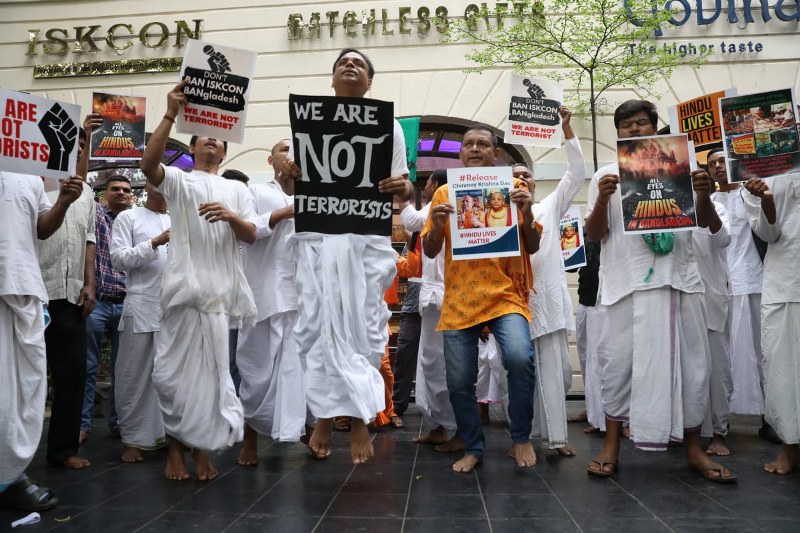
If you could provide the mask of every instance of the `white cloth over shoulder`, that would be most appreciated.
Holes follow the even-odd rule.
[[[711,195],[713,200],[722,204],[725,208],[729,223],[729,229],[731,237],[731,243],[727,249],[727,259],[731,281],[730,291],[732,295],[739,295],[761,293],[763,276],[763,263],[754,243],[744,201],[745,195],[750,196],[744,187],[729,192],[717,192]]]

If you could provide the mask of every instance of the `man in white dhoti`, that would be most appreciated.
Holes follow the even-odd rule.
[[[253,243],[242,247],[244,273],[253,292],[258,313],[255,324],[244,324],[238,333],[237,362],[241,377],[240,394],[245,420],[244,439],[238,462],[243,465],[257,465],[257,438],[260,433],[282,442],[297,442],[305,432],[306,412],[303,372],[295,338],[292,331],[297,318],[297,293],[295,287],[296,260],[293,247],[289,242],[294,232],[294,180],[277,171],[273,181],[249,186],[258,216],[256,220],[257,240]],[[284,156],[291,141],[284,139],[273,147],[269,159],[271,165],[275,157]]]
[[[728,219],[725,207],[720,202],[713,202],[721,224],[716,231],[710,226],[706,228],[698,228],[692,232],[694,249],[700,275],[705,288],[704,297],[708,320],[708,337],[710,353],[709,398],[708,416],[704,422],[701,433],[703,437],[711,437],[705,452],[709,455],[727,456],[731,454],[725,442],[730,418],[730,399],[733,388],[730,358],[730,279],[727,263],[727,249],[731,241]],[[706,172],[701,170],[697,171],[698,179],[712,180]]]
[[[419,296],[419,311],[422,318],[416,376],[415,395],[415,402],[423,413],[423,427],[430,428],[427,433],[414,439],[416,444],[434,444],[437,451],[454,452],[463,450],[464,444],[457,432],[457,427],[447,388],[442,333],[435,330],[440,318],[444,294],[444,261],[445,253],[443,249],[434,259],[422,253],[422,283]],[[401,219],[406,230],[416,232],[422,230],[428,218],[430,203],[418,210],[412,205],[401,206]],[[438,187],[447,184],[447,174],[445,169],[437,169],[429,177],[423,192],[429,203]]]
[[[110,248],[111,261],[115,269],[127,273],[126,293],[119,326],[120,336],[119,349],[115,365],[115,400],[123,449],[120,459],[128,464],[143,461],[141,450],[152,450],[162,447],[165,441],[164,423],[152,377],[161,313],[159,300],[162,274],[167,262],[167,245],[169,241],[171,223],[164,197],[149,183],[145,187],[147,198],[144,206],[120,213],[114,223]]]
[[[730,410],[734,413],[764,415],[764,388],[763,359],[761,345],[761,307],[763,272],[763,262],[745,213],[744,199],[747,194],[739,183],[729,184],[724,151],[720,149],[713,149],[707,156],[708,173],[718,184],[719,190],[712,195],[713,200],[724,205],[730,222],[731,243],[727,250],[727,259],[731,281],[730,290],[732,296],[730,348],[733,388]],[[773,429],[762,419],[762,427],[758,432],[762,438],[775,442],[777,438]]]
[[[397,270],[389,238],[381,236],[303,232],[296,234],[297,260],[297,289],[300,303],[295,331],[299,352],[304,359],[307,401],[311,414],[318,419],[308,445],[316,458],[323,459],[329,455],[334,416],[352,416],[351,439],[351,455],[355,465],[367,461],[374,453],[367,426],[385,406],[384,383],[378,370],[388,339],[387,324],[390,314],[382,296],[392,283]],[[343,49],[333,65],[332,86],[336,96],[363,98],[371,88],[374,71],[371,61],[360,50]],[[396,201],[404,201],[413,193],[413,185],[407,178],[405,142],[400,124],[394,121],[392,176],[379,181],[379,191],[396,195]],[[302,172],[293,159],[288,159],[284,170],[290,177],[299,178]]]
[[[171,221],[170,251],[162,280],[161,304],[162,314],[153,371],[153,380],[162,410],[169,449],[165,474],[168,479],[189,479],[184,456],[184,445],[191,448],[198,480],[210,480],[219,475],[205,451],[232,445],[243,438],[243,413],[229,371],[228,326],[239,327],[242,320],[251,320],[256,314],[256,306],[242,269],[239,241],[250,243],[256,240],[255,213],[247,189],[235,181],[226,180],[218,175],[219,166],[226,155],[227,143],[211,137],[191,137],[190,149],[196,168],[190,173],[160,164],[175,117],[187,100],[182,91],[189,79],[178,84],[168,95],[167,111],[150,138],[141,161],[141,168],[148,180],[166,199]]]
[[[42,511],[55,507],[59,501],[48,489],[38,486],[23,473],[36,452],[42,432],[47,386],[46,352],[44,336],[45,322],[43,306],[49,300],[37,260],[37,239],[46,239],[61,226],[69,206],[81,196],[84,182],[76,176],[62,182],[56,202],[52,205],[45,195],[42,179],[38,176],[0,172],[0,194],[5,199],[0,214],[0,299],[0,429],[0,507],[14,508],[31,511]]]
[[[535,353],[536,377],[533,431],[533,436],[541,436],[544,445],[550,449],[556,449],[561,456],[575,456],[575,449],[567,443],[566,397],[572,382],[572,368],[569,360],[568,335],[575,330],[571,298],[568,291],[561,250],[560,221],[585,182],[585,165],[580,144],[571,127],[571,112],[565,105],[559,108],[567,155],[567,165],[566,172],[553,192],[533,205],[534,217],[543,227],[538,251],[530,257],[534,278],[534,285],[529,298],[531,314],[530,331]],[[535,186],[535,179],[532,172],[523,165],[514,165],[513,172],[515,177],[526,181],[532,192]]]
[[[623,421],[629,421],[631,436],[637,448],[645,450],[666,450],[670,439],[683,440],[688,465],[705,478],[717,482],[730,482],[736,479],[727,469],[710,459],[701,447],[700,430],[708,405],[709,353],[703,288],[693,251],[691,232],[684,231],[666,234],[624,235],[617,163],[597,170],[589,187],[586,231],[592,240],[601,240],[599,303],[605,307],[605,320],[597,351],[602,370],[602,393],[606,417],[606,431],[603,448],[587,467],[588,475],[607,477],[615,474],[619,455],[619,442]],[[654,104],[641,100],[629,100],[616,109],[614,119],[619,139],[655,135],[658,116]],[[696,214],[699,227],[709,227],[717,215],[710,198],[710,183],[695,178]]]
[[[800,341],[800,271],[797,267],[797,260],[800,255],[800,173],[765,179],[751,179],[744,185],[750,194],[745,196],[746,210],[752,229],[760,238],[769,243],[764,264],[764,281],[762,297],[762,338],[765,368],[765,418],[776,431],[782,442],[782,448],[774,460],[763,465],[766,472],[777,474],[788,474],[794,470],[800,457]]]

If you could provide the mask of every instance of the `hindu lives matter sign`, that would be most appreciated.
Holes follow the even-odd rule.
[[[696,226],[696,217],[694,197],[690,172],[693,164],[693,152],[685,134],[618,139],[617,146],[623,223],[625,233],[655,233],[680,230],[688,230]]]
[[[190,79],[184,90],[188,102],[180,111],[176,120],[178,133],[207,136],[231,142],[242,143],[244,138],[247,102],[249,98],[251,81],[254,73],[257,56],[256,52],[190,39],[187,45],[181,72],[181,79]]]
[[[391,176],[394,135],[393,103],[363,98],[290,95],[289,101],[294,159],[302,171],[302,178],[296,183],[294,200],[296,231],[335,234],[353,233],[391,236],[392,224],[392,195],[378,191],[378,181]]]
[[[553,81],[544,78],[524,77],[512,73],[510,83],[510,96],[508,118],[505,129],[505,142],[527,145],[550,147],[559,147],[561,143],[560,117],[558,110],[563,100],[563,90],[561,86]]]
[[[708,148],[721,145],[722,140],[721,125],[721,119],[719,109],[719,99],[735,95],[736,89],[728,89],[726,90],[704,95],[669,107],[667,111],[669,117],[670,131],[676,133],[686,133],[694,144],[695,148],[703,147]]]

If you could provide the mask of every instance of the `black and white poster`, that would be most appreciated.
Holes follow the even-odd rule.
[[[391,235],[392,225],[392,195],[378,191],[378,182],[390,176],[393,151],[394,112],[392,102],[358,98],[290,95],[289,101],[294,159],[302,171],[302,178],[297,181],[294,199],[296,231],[332,234],[352,233],[356,234]]]

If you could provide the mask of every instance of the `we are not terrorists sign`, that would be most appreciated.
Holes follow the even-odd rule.
[[[296,184],[294,201],[296,231],[335,234],[353,233],[360,234],[391,235],[392,217],[392,194],[378,192],[378,182],[390,176],[393,151],[393,134],[394,128],[393,103],[360,98],[290,95],[289,100],[294,158],[302,171],[302,177]]]

